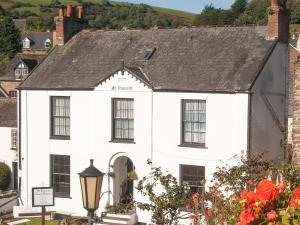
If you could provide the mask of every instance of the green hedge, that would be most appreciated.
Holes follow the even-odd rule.
[[[11,181],[11,171],[8,165],[2,162],[0,162],[0,190],[4,191],[5,189],[6,191],[9,186]]]

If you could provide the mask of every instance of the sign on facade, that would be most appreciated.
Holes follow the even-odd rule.
[[[54,192],[52,187],[36,187],[32,188],[32,205],[33,207],[50,206],[54,206]]]

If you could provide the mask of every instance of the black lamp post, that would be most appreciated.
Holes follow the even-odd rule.
[[[83,206],[88,212],[88,224],[91,225],[93,224],[94,212],[98,209],[99,205],[102,184],[104,173],[103,173],[95,167],[93,165],[93,159],[91,159],[90,162],[90,166],[80,173],[79,172],[82,195],[83,202]]]

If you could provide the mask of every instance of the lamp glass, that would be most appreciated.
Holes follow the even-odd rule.
[[[87,208],[86,190],[85,185],[86,184],[85,177],[80,177],[81,188],[83,203],[84,208]]]
[[[96,185],[97,187],[97,181],[98,177],[86,177],[86,181],[87,185],[86,184],[87,190],[87,199],[88,207],[86,208],[92,209],[96,209],[96,204],[95,206],[96,200],[95,202],[96,195],[96,191],[98,191]]]

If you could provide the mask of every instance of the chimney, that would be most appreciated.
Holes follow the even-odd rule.
[[[77,7],[78,13],[78,15],[77,15],[79,19],[83,19],[84,13],[84,11],[83,6],[79,6]]]
[[[271,7],[269,8],[268,19],[268,38],[271,39],[277,39],[277,37],[280,42],[288,43],[289,33],[289,12],[286,7],[286,0],[271,0]]]
[[[67,17],[72,17],[73,15],[73,6],[71,5],[67,5]]]
[[[86,23],[83,19],[83,12],[84,10],[82,6],[78,6],[78,16],[74,16],[74,14],[75,10],[74,10],[72,5],[68,5],[67,8],[67,12],[65,17],[64,9],[63,8],[59,9],[59,14],[55,18],[56,29],[53,33],[53,46],[58,45],[63,45],[74,35],[86,27]]]

